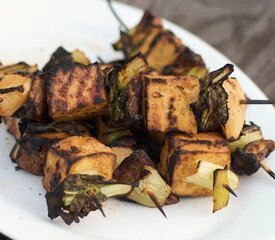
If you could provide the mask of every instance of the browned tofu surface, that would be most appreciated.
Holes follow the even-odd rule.
[[[111,179],[116,160],[116,155],[112,152],[111,148],[107,147],[94,138],[90,137],[73,136],[64,139],[50,146],[47,156],[46,165],[44,171],[45,176],[43,180],[43,185],[48,192],[54,190],[57,185],[65,179],[67,175],[74,174],[81,174],[98,175],[102,176],[106,179]]]
[[[156,69],[157,71],[162,72],[164,67],[173,63],[176,59],[179,54],[184,47],[184,46],[180,41],[179,39],[174,36],[171,32],[167,31],[162,31],[157,35],[151,43],[149,49],[145,54],[146,59],[149,65],[150,66]]]
[[[164,134],[169,131],[181,131],[193,134],[197,133],[197,125],[194,113],[190,108],[190,104],[196,101],[198,97],[200,87],[198,79],[194,77],[159,76],[151,76],[147,75],[144,77],[143,86],[142,113],[145,122],[145,126],[148,131],[154,134]]]
[[[44,168],[49,145],[56,143],[60,140],[72,135],[91,136],[86,126],[80,123],[74,123],[72,124],[57,124],[39,125],[35,127],[28,126],[28,130],[31,132],[22,136],[16,143],[17,146],[16,153],[13,148],[10,156],[13,161],[16,162],[19,167],[27,171],[36,175],[44,175]]]
[[[158,166],[160,173],[169,181],[172,188],[172,193],[181,196],[205,196],[213,194],[211,190],[185,182],[184,178],[195,173],[199,161],[208,161],[222,166],[229,165],[231,160],[230,155],[230,150],[225,139],[219,133],[200,133],[193,135],[174,133],[169,133],[166,137],[164,145],[161,154],[161,160]]]
[[[32,83],[29,94],[26,108],[26,112],[29,119],[35,121],[41,121],[45,120],[48,114],[47,98],[46,91],[46,75],[40,74],[42,73],[36,73],[32,78]]]
[[[246,97],[242,89],[240,84],[237,79],[231,78],[229,78],[223,82],[223,87],[227,93],[228,95],[228,99],[227,104],[229,113],[229,117],[227,122],[226,122],[225,126],[222,127],[224,134],[227,139],[233,140],[238,139],[239,136],[243,127],[245,121],[246,105],[244,104],[240,104],[240,101],[246,99]]]
[[[102,113],[106,110],[107,103],[107,99],[104,84],[104,80],[102,72],[98,64],[93,64],[85,66],[76,64],[71,69],[58,68],[57,70],[50,79],[47,90],[47,99],[49,107],[49,115],[56,121],[67,121],[91,118]]]

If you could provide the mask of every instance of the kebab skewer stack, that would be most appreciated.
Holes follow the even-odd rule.
[[[20,168],[36,175],[44,176],[42,182],[47,194],[48,216],[53,219],[59,216],[68,224],[77,222],[91,211],[100,210],[105,217],[102,205],[109,197],[117,197],[135,202],[148,207],[157,207],[165,217],[163,205],[177,203],[182,196],[200,197],[213,195],[213,212],[227,206],[230,193],[236,196],[235,191],[238,187],[241,175],[251,175],[261,167],[274,179],[275,175],[263,160],[275,149],[273,140],[265,140],[259,127],[254,124],[246,125],[245,120],[246,103],[250,103],[236,78],[230,77],[234,70],[233,65],[229,64],[209,73],[202,58],[187,47],[170,31],[164,28],[159,18],[146,11],[139,24],[135,27],[122,32],[119,40],[113,44],[115,50],[120,50],[124,53],[125,59],[108,63],[91,63],[84,53],[78,50],[70,52],[60,47],[52,55],[50,60],[40,72],[37,67],[22,63],[0,66],[0,116],[16,139],[16,143],[11,152],[11,158]]]

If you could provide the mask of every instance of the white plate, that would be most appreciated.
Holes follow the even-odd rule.
[[[47,218],[47,209],[40,177],[33,176],[22,171],[16,171],[8,156],[14,141],[5,131],[5,127],[1,125],[0,164],[0,231],[15,239],[67,239],[105,239],[119,240],[156,239],[161,240],[206,239],[275,239],[274,221],[275,201],[275,182],[261,170],[250,178],[242,177],[237,199],[231,197],[228,207],[212,215],[212,201],[211,197],[192,199],[182,199],[179,204],[164,207],[168,217],[166,220],[156,209],[147,208],[136,204],[110,200],[104,206],[107,217],[103,218],[98,211],[91,213],[78,224],[67,226],[59,219],[51,221]],[[40,66],[48,60],[49,56],[58,46],[62,45],[70,50],[77,48],[84,50],[92,60],[96,61],[96,56],[100,55],[104,59],[108,60],[122,56],[112,50],[110,44],[118,38],[118,24],[107,7],[105,1],[91,0],[79,0],[39,1],[35,0],[19,1],[1,1],[0,43],[0,58],[3,63],[16,62],[24,60],[30,63],[39,62]],[[170,29],[194,50],[202,55],[210,69],[216,69],[231,61],[204,42],[185,30],[165,21],[165,26]],[[247,113],[247,120],[257,123],[261,126],[266,138],[275,139],[274,125],[275,117],[275,110],[270,106],[249,106]],[[262,99],[266,97],[241,70],[236,67],[233,75],[239,79],[248,96],[257,99]],[[123,19],[131,26],[137,23],[142,15],[142,11],[117,3],[115,7]],[[266,162],[275,170],[275,156],[273,153]]]

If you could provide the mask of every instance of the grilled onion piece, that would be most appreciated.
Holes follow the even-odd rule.
[[[192,175],[186,177],[185,180],[187,182],[196,185],[206,188],[211,189],[213,188],[213,172],[217,169],[223,169],[223,167],[217,164],[205,161],[200,161],[197,168],[196,172]],[[228,179],[228,184],[233,190],[238,188],[239,182],[239,177],[231,171],[229,170],[227,171]]]
[[[162,212],[161,206],[163,206],[171,192],[171,188],[161,177],[156,169],[154,164],[148,156],[143,150],[135,150],[130,156],[125,159],[115,171],[113,177],[120,182],[131,184],[135,184],[133,190],[127,197],[127,198],[146,206],[151,207],[158,207]]]
[[[10,74],[4,75],[0,82],[0,116],[11,116],[27,102],[28,96],[31,86],[32,78],[27,75],[26,76],[19,74],[13,73],[15,74]]]
[[[263,135],[261,130],[259,126],[258,126],[253,123],[250,124],[252,125],[244,125],[244,126],[242,130],[238,139],[234,141],[229,142],[229,146],[231,150],[231,152],[235,152],[237,148],[243,149],[249,143],[254,141],[263,139]]]
[[[213,178],[214,178],[213,185],[213,213],[227,206],[229,199],[230,193],[231,193],[235,196],[236,196],[234,192],[232,190],[229,184],[229,176],[228,172],[227,167],[224,169],[217,169],[214,171]]]

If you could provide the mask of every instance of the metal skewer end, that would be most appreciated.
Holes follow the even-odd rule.
[[[275,104],[275,100],[263,100],[247,99],[242,99],[244,100],[240,100],[240,104]]]
[[[120,24],[121,26],[124,30],[124,31],[128,32],[129,30],[129,29],[124,23],[118,15],[114,9],[111,2],[113,1],[111,0],[107,0],[108,4],[109,7],[114,16]]]

